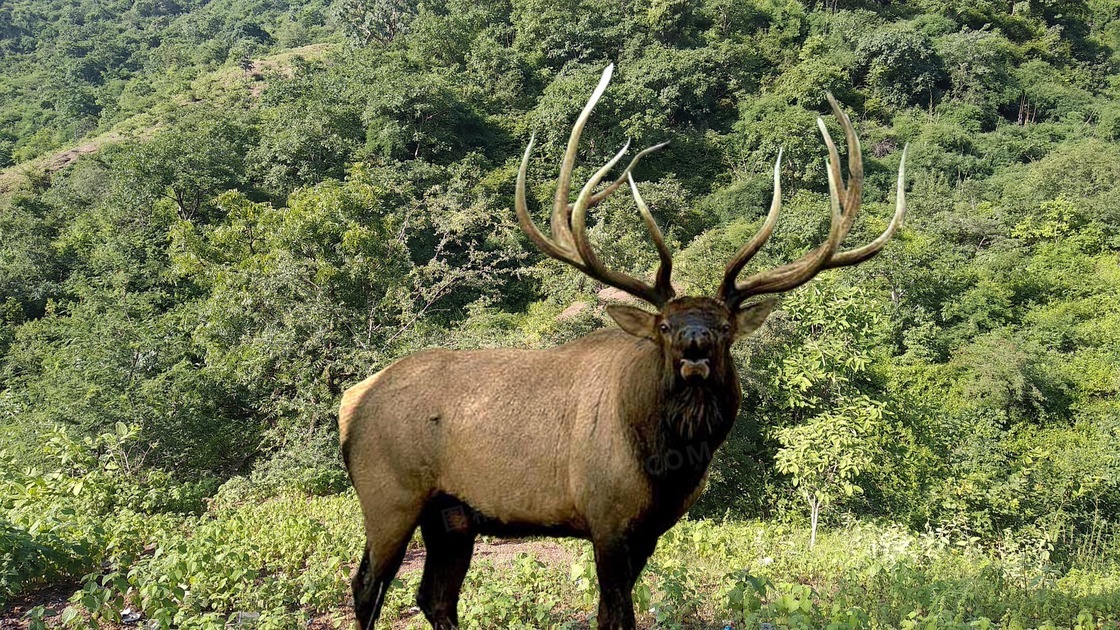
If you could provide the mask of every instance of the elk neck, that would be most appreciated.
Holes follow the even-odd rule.
[[[646,368],[631,372],[631,378],[642,379],[642,383],[632,382],[631,392],[642,392],[646,411],[633,427],[633,440],[650,478],[671,482],[684,488],[693,487],[700,482],[716,450],[724,441],[736,418],[741,397],[741,390],[731,357],[727,355],[715,364],[712,376],[702,383],[691,384],[677,378],[672,367],[665,366],[660,358],[644,364]],[[655,363],[657,367],[655,374],[650,370]]]
[[[737,413],[741,396],[737,375],[729,355],[716,362],[711,377],[700,383],[690,385],[679,378],[673,369],[665,369],[662,373],[658,425],[662,446],[669,449],[692,446],[707,445],[712,451],[721,444],[730,430]]]

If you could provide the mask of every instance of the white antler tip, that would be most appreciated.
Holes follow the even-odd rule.
[[[613,76],[614,68],[614,64],[610,63],[604,69],[601,76],[600,81],[600,86],[604,86],[609,83]]]
[[[612,63],[605,68],[598,83],[581,115],[581,120],[586,120],[582,117],[589,115],[591,110],[606,90],[613,74],[614,64]],[[581,129],[582,124],[577,123]]]

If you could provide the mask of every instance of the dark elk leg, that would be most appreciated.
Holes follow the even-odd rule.
[[[377,522],[366,520],[367,543],[362,561],[352,580],[352,586],[357,627],[362,630],[371,630],[379,617],[389,587],[401,565],[408,543],[416,526],[417,516],[408,516],[409,510],[400,509],[395,512],[387,511],[390,515]]]
[[[633,588],[656,544],[656,537],[634,536],[606,543],[595,543],[595,557],[598,577],[601,589],[597,623],[599,630],[633,630],[636,626],[632,597]]]
[[[372,558],[368,548],[364,552],[362,561],[352,580],[352,587],[356,620],[359,628],[363,630],[370,630],[379,616],[387,591],[401,564],[407,544],[407,538],[405,543],[390,557],[381,562]]]
[[[422,578],[417,597],[417,603],[435,630],[455,630],[458,626],[457,607],[461,588],[471,560],[475,538],[475,533],[469,510],[461,504],[451,505],[436,501],[426,511],[421,521],[421,529],[426,549],[426,556]]]

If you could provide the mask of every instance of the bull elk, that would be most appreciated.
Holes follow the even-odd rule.
[[[826,242],[794,262],[739,280],[740,272],[771,236],[781,209],[780,154],[774,168],[774,197],[762,227],[729,261],[716,297],[677,297],[671,283],[672,257],[630,174],[636,162],[656,146],[638,154],[618,179],[597,193],[596,188],[625,152],[625,147],[591,177],[569,205],[572,172],[581,132],[613,73],[610,65],[574,125],[563,160],[551,216],[551,239],[535,227],[526,205],[525,182],[533,140],[524,153],[517,178],[515,208],[521,227],[542,252],[656,307],[656,314],[625,304],[606,308],[620,329],[604,329],[548,350],[423,351],[400,360],[344,392],[339,420],[342,454],[363,510],[367,544],[352,584],[358,627],[372,628],[415,528],[419,525],[427,552],[416,602],[434,629],[456,628],[459,595],[477,534],[505,536],[545,535],[578,537],[592,541],[600,590],[598,628],[635,628],[631,592],[658,539],[688,510],[702,490],[713,450],[723,442],[736,418],[742,394],[730,351],[732,341],[759,328],[774,306],[774,298],[747,302],[752,297],[792,290],[824,270],[856,264],[875,256],[900,226],[905,213],[904,162],[899,167],[896,211],[883,234],[861,248],[839,250],[860,208],[863,171],[859,141],[850,121],[830,95],[829,102],[844,131],[849,149],[847,183],[842,179],[839,154],[821,118],[817,120],[829,153],[827,171],[831,201],[831,223]],[[605,267],[590,244],[586,227],[587,211],[627,181],[661,261],[652,284]],[[675,453],[674,466],[649,465]]]

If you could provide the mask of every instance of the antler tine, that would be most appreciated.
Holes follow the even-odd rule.
[[[817,117],[817,124],[829,153],[825,166],[829,187],[832,215],[829,236],[825,244],[814,249],[800,259],[749,279],[742,284],[745,288],[756,278],[760,283],[759,288],[768,287],[770,292],[790,290],[809,280],[826,267],[829,256],[836,251],[851,229],[859,209],[862,184],[862,161],[860,156],[854,157],[859,177],[849,177],[849,184],[845,184],[841,175],[839,154],[822,117]],[[830,100],[848,139],[854,136],[849,118],[841,112],[829,93]],[[842,218],[837,226],[836,222],[838,217]],[[758,289],[748,288],[754,292]],[[855,150],[859,150],[858,143]]]
[[[760,229],[735,255],[725,268],[724,278],[717,293],[723,301],[730,304],[735,291],[736,278],[744,267],[769,239],[776,225],[781,210],[781,194],[780,171],[783,149],[780,149],[774,168],[774,191],[770,209]]]
[[[586,230],[586,214],[591,193],[610,169],[619,161],[629,146],[629,140],[620,151],[587,181],[577,198],[571,216],[572,232],[577,250],[587,269],[585,273],[609,285],[614,286],[659,307],[663,306],[669,298],[654,287],[638,279],[610,269],[603,265],[591,246]]]
[[[571,179],[579,143],[583,130],[595,106],[607,88],[612,77],[614,68],[613,62],[605,68],[595,89],[573,126],[565,152],[558,180],[551,220],[552,236],[562,247],[569,248],[573,246],[570,218],[572,209],[569,203]]]
[[[671,276],[673,263],[671,253],[665,243],[663,235],[656,223],[649,209],[641,195],[631,174],[627,173],[627,177],[633,194],[634,199],[648,231],[658,251],[659,259],[659,266],[655,278],[654,290],[667,301],[675,296],[675,291],[671,284]]]
[[[529,215],[525,198],[525,182],[530,155],[535,144],[535,135],[533,135],[525,152],[519,169],[515,197],[515,207],[520,225],[533,242],[546,254],[576,267],[583,271],[585,267],[574,249],[574,243],[570,239],[567,247],[545,236],[537,227]],[[668,141],[644,149],[633,158],[622,175],[608,187],[590,197],[587,206],[591,207],[601,201],[629,177],[631,171],[642,157],[667,145]],[[570,235],[570,226],[560,231]],[[569,212],[572,206],[568,206]]]
[[[736,256],[728,266],[719,296],[734,309],[751,295],[788,291],[810,280],[823,270],[856,264],[872,257],[879,252],[901,224],[905,213],[904,179],[906,147],[900,163],[896,211],[886,230],[872,242],[853,250],[837,253],[840,244],[845,238],[853,225],[861,204],[863,169],[861,146],[850,119],[841,109],[832,95],[828,94],[828,100],[844,131],[849,150],[849,179],[846,184],[841,175],[839,154],[822,119],[816,120],[829,152],[826,168],[828,177],[832,215],[829,234],[825,242],[798,260],[774,269],[756,274],[741,282],[736,281],[735,277],[745,263],[743,252],[753,255],[765,240],[756,235]],[[765,223],[761,232],[769,234]]]
[[[840,190],[845,218],[841,241],[845,238],[853,225],[860,206],[863,177],[863,168],[861,144],[849,117],[841,108],[831,93],[826,93],[827,99],[834,114],[841,124],[849,150],[849,182],[845,184],[840,171],[840,159],[834,143],[822,117],[817,117],[817,123],[829,151],[828,167],[836,181],[840,183]]]
[[[886,243],[901,226],[906,212],[905,187],[905,162],[908,150],[908,143],[903,149],[900,161],[896,197],[896,209],[891,221],[883,233],[870,243],[859,248],[837,254],[825,265],[828,269],[857,264],[874,256],[884,247]]]
[[[525,182],[529,160],[535,141],[535,135],[532,136],[524,154],[519,170],[515,190],[515,209],[520,227],[525,232],[541,251],[549,256],[571,265],[584,272],[585,267],[576,252],[557,243],[545,236],[537,227],[529,214],[526,202]]]
[[[670,141],[666,141],[647,148],[640,152],[634,157],[620,176],[613,182],[602,190],[592,195],[588,200],[587,207],[590,208],[595,206],[612,193],[626,181],[632,171],[644,156],[650,153],[658,150],[668,145]],[[573,205],[569,203],[568,208],[569,214],[574,206]]]
[[[864,174],[863,167],[861,143],[848,115],[842,110],[831,92],[826,92],[826,97],[834,114],[840,121],[849,150],[849,186],[847,192],[847,196],[844,207],[846,212],[855,204],[851,219],[854,223],[854,216],[861,199],[861,193]],[[836,157],[837,171],[837,181],[843,182],[838,169],[839,161]]]
[[[659,307],[674,296],[669,278],[671,273],[671,257],[660,232],[636,189],[634,193],[644,220],[658,250],[661,261],[657,274],[656,284],[652,286],[636,278],[606,268],[600,261],[591,247],[586,234],[586,211],[616,190],[625,181],[632,180],[631,171],[644,156],[665,146],[666,142],[647,148],[636,155],[616,181],[597,193],[592,194],[608,171],[615,166],[629,148],[629,142],[584,185],[574,204],[568,205],[572,175],[580,137],[594,107],[604,92],[613,73],[613,63],[604,70],[597,86],[573,126],[562,164],[551,216],[552,238],[547,237],[537,228],[528,211],[525,192],[528,163],[535,141],[535,135],[530,141],[519,168],[515,196],[515,207],[520,225],[533,242],[547,255],[573,266],[592,278],[618,288]]]
[[[829,168],[828,176],[831,200],[831,217],[829,233],[824,244],[811,251],[800,259],[777,268],[755,274],[743,282],[736,284],[736,293],[744,298],[751,295],[786,291],[801,285],[814,277],[824,266],[839,246],[843,237],[844,221],[839,202],[839,188],[843,182],[836,182]]]

